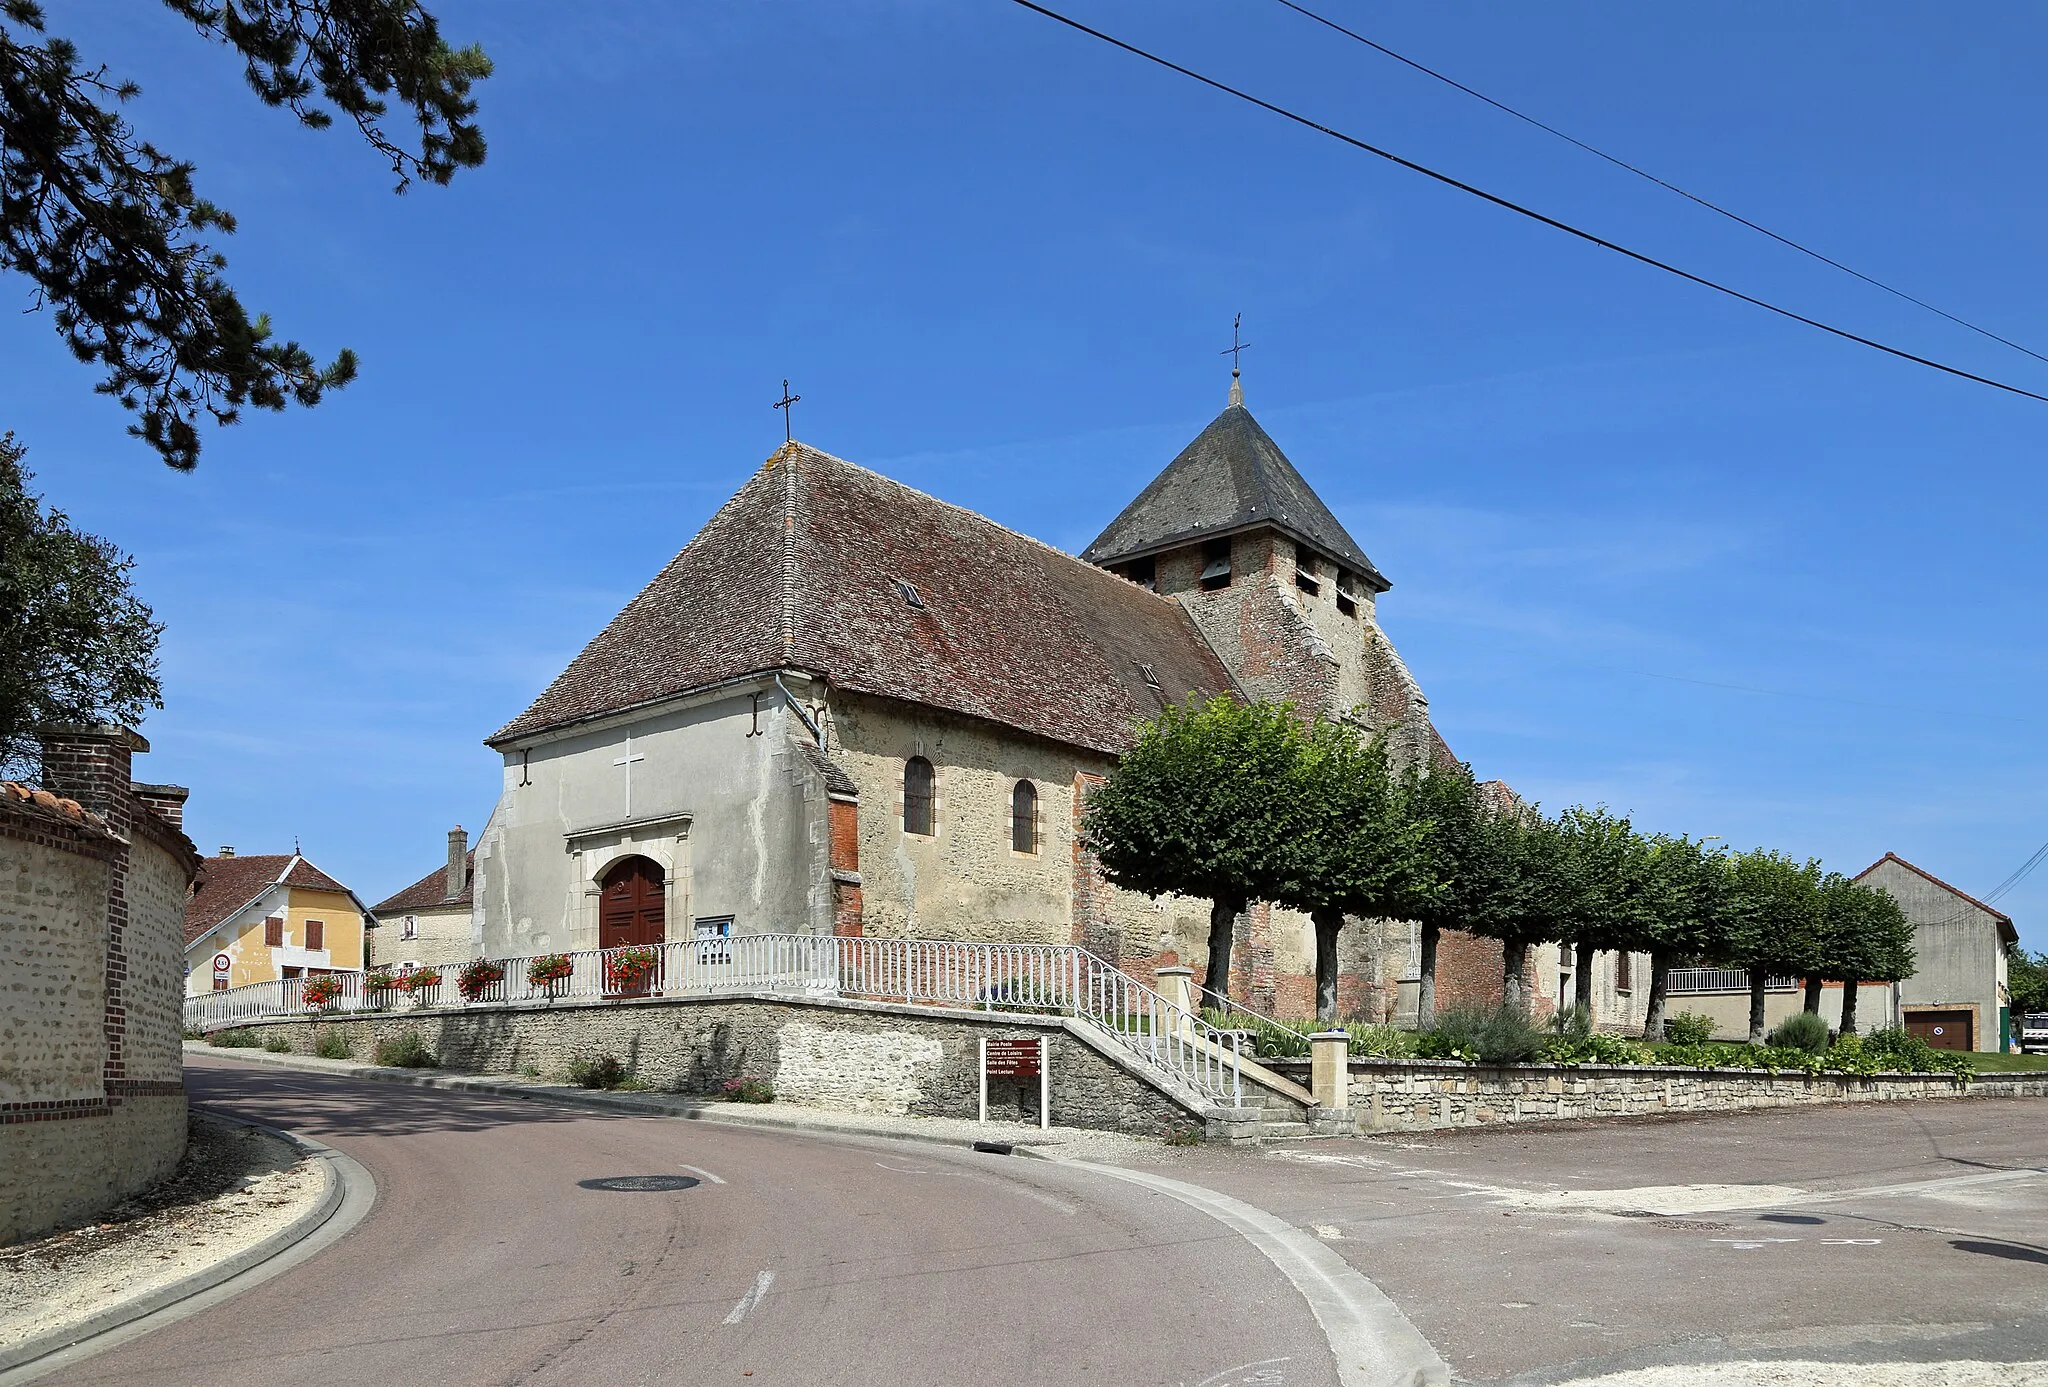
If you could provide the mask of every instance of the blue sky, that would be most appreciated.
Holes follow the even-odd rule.
[[[484,735],[519,711],[781,440],[771,402],[790,378],[800,438],[1076,551],[1223,405],[1231,315],[1245,314],[1247,402],[1394,584],[1380,612],[1458,754],[1550,807],[1601,800],[1652,827],[1778,847],[1853,872],[1889,849],[1983,894],[2048,839],[2039,612],[2047,407],[1894,362],[1626,263],[1137,63],[1005,3],[610,5],[436,3],[448,36],[485,44],[499,71],[481,90],[490,161],[448,187],[390,196],[388,171],[346,131],[308,132],[255,102],[232,63],[155,7],[54,3],[50,26],[144,87],[131,116],[241,220],[225,248],[244,297],[317,352],[357,348],[363,377],[317,410],[258,418],[211,437],[196,475],[172,475],[133,441],[40,316],[0,315],[5,413],[51,501],[137,555],[139,587],[166,622],[165,691],[142,774],[194,787],[188,827],[204,849],[304,850],[374,900],[428,871],[450,822],[480,827],[498,786]],[[2040,242],[2043,12],[1891,6],[1365,5],[1325,0],[1331,12],[1405,53],[1934,302],[2048,353]],[[1722,222],[1262,0],[1069,0],[1074,14],[1410,156],[1807,313],[2045,391],[2048,369]],[[2048,869],[2003,899],[2032,947],[2048,947]]]

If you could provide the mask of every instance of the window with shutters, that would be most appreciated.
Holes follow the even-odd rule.
[[[1033,783],[1027,780],[1020,780],[1013,789],[1011,808],[1011,846],[1014,853],[1035,855],[1038,849],[1038,795]]]
[[[324,922],[319,920],[309,920],[305,921],[306,949],[316,951],[324,948]]]
[[[265,924],[265,935],[264,942],[267,947],[281,947],[284,943],[284,918],[274,916],[266,919]]]
[[[911,757],[905,764],[903,794],[903,827],[905,833],[921,836],[934,836],[935,771],[932,765],[925,757]]]

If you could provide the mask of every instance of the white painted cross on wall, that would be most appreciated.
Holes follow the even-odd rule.
[[[632,764],[646,760],[644,754],[635,753],[632,748],[632,735],[629,729],[626,735],[625,744],[625,754],[613,761],[614,766],[625,767],[625,817],[630,818],[632,814],[631,792],[632,788]]]

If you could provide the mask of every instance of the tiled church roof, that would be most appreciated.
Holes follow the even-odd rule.
[[[524,713],[487,740],[495,745],[757,671],[785,667],[819,671],[837,688],[899,699],[987,719],[1068,744],[1113,752],[1128,746],[1132,724],[1193,693],[1229,693],[1233,681],[1178,604],[983,518],[800,443],[781,448]]]
[[[1375,590],[1386,591],[1388,582],[1244,406],[1233,403],[1214,419],[1083,552],[1082,559],[1095,564],[1112,563],[1261,524],[1270,525],[1360,574]]]

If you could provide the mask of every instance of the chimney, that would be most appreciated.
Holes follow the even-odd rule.
[[[235,855],[235,850],[233,846],[227,845],[222,845],[218,851],[217,856],[221,858],[233,858]]]
[[[137,782],[130,785],[131,793],[145,804],[161,819],[173,827],[182,831],[184,807],[190,793],[189,787],[141,783]]]
[[[468,841],[466,831],[458,824],[447,834],[447,861],[445,879],[444,899],[452,901],[461,895],[467,883],[467,863]]]
[[[130,819],[128,791],[131,781],[132,755],[149,750],[149,744],[138,733],[118,725],[63,724],[46,727],[41,733],[44,788],[62,797],[67,797],[105,818],[116,833],[125,837]]]

